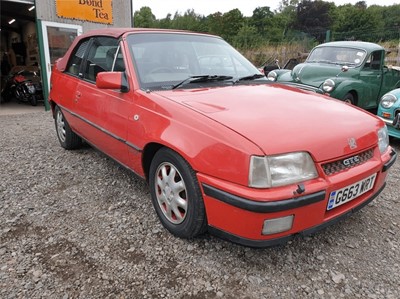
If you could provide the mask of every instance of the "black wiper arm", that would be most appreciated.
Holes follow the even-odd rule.
[[[331,64],[335,64],[335,62],[328,60],[311,60],[313,61],[308,61],[306,62],[313,63],[324,63]]]
[[[229,80],[233,78],[232,76],[218,75],[194,75],[196,76],[191,76],[180,82],[174,85],[171,89],[175,89],[184,85],[191,83],[210,82],[216,81],[220,81]]]
[[[235,84],[241,81],[244,81],[255,80],[266,76],[262,74],[254,74],[252,75],[241,77],[235,80],[234,83]]]

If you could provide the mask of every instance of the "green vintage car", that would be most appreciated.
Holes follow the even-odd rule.
[[[269,80],[310,90],[336,98],[358,106],[365,109],[372,109],[377,107],[381,96],[389,91],[400,87],[400,73],[399,69],[389,67],[384,65],[385,53],[385,49],[379,45],[373,43],[350,41],[340,41],[321,44],[313,49],[304,63],[296,65],[293,70],[282,69],[278,69],[271,71],[266,75]]]

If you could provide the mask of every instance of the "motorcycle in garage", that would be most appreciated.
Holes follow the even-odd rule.
[[[39,71],[37,67],[31,67],[23,68],[19,66],[12,69],[4,84],[4,87],[1,92],[1,98],[2,102],[6,102],[14,98],[19,102],[29,103],[33,106],[37,106],[38,102],[43,100],[42,86],[41,84]]]

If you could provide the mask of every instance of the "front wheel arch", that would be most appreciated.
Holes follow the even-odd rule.
[[[151,163],[157,151],[166,146],[163,145],[158,143],[149,143],[151,144],[147,144],[143,150],[142,157],[142,166],[144,173],[145,178],[148,183],[149,181],[149,172]]]
[[[196,173],[187,161],[181,155],[166,146],[158,149],[150,162],[149,177],[149,185],[152,202],[159,219],[163,226],[173,234],[181,238],[193,238],[207,231],[207,220],[205,207],[202,194]]]
[[[356,91],[353,90],[348,92],[343,96],[342,101],[343,99],[343,101],[356,106],[358,105],[358,96]]]

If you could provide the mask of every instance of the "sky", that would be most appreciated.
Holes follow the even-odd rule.
[[[134,12],[144,6],[149,6],[158,20],[166,17],[169,12],[173,16],[178,11],[181,15],[189,9],[194,9],[195,13],[206,16],[213,13],[218,12],[224,13],[236,8],[240,10],[244,16],[252,16],[254,9],[258,7],[269,6],[272,12],[278,8],[281,0],[132,0],[133,8]],[[400,0],[365,0],[368,6],[376,4],[383,6],[387,6],[395,4],[400,4]],[[360,0],[331,0],[328,2],[335,2],[336,5],[341,5],[349,3],[354,4]]]

